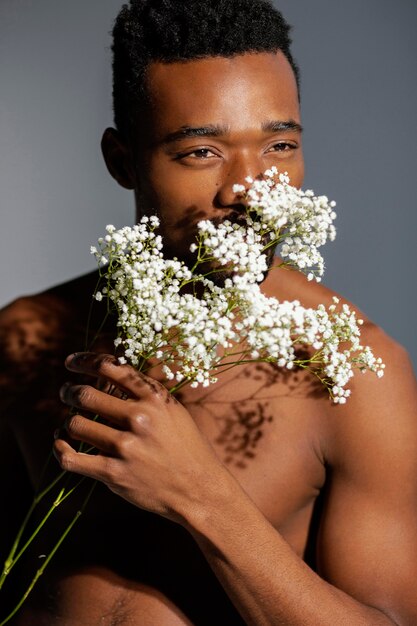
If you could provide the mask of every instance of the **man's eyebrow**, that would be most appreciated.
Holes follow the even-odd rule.
[[[218,137],[226,135],[231,131],[228,125],[210,124],[208,125],[199,127],[183,126],[179,129],[168,134],[163,138],[162,143],[169,144],[186,138],[203,137]],[[281,132],[285,131],[302,132],[302,125],[290,119],[285,121],[281,120],[271,120],[263,123],[261,126],[262,131],[267,132]]]
[[[198,127],[183,126],[178,130],[170,133],[164,137],[163,142],[165,144],[171,143],[185,138],[202,137],[218,137],[227,134],[229,131],[229,127],[222,125],[214,125],[210,124],[210,125]]]
[[[266,132],[273,132],[292,131],[301,133],[303,130],[301,124],[291,119],[286,121],[280,120],[271,120],[266,122],[262,124],[262,130]]]

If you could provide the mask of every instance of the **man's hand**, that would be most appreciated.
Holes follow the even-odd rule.
[[[113,356],[89,353],[78,353],[67,358],[66,367],[71,371],[104,379],[126,396],[126,400],[110,395],[91,386],[66,384],[61,388],[61,398],[63,402],[82,411],[99,415],[109,423],[100,423],[77,414],[68,419],[65,427],[71,439],[83,442],[98,449],[98,454],[89,454],[78,452],[63,439],[57,438],[54,445],[54,453],[63,469],[100,480],[114,492],[137,506],[161,515],[179,523],[185,524],[189,513],[203,502],[207,483],[216,484],[216,475],[230,476],[217,459],[212,449],[199,430],[187,410],[158,382],[138,372],[128,365],[120,365]]]

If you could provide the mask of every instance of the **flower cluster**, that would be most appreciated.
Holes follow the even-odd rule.
[[[247,182],[252,186],[247,190],[243,185],[235,185],[234,190],[247,198],[251,218],[255,221],[260,220],[262,231],[270,233],[271,245],[283,244],[279,254],[291,265],[307,273],[309,280],[315,279],[319,282],[324,271],[324,262],[318,248],[325,244],[327,240],[334,240],[336,233],[333,221],[336,217],[334,210],[335,202],[328,200],[327,196],[315,196],[313,191],[309,190],[304,191],[290,185],[289,176],[285,173],[278,173],[276,166],[266,171],[262,179],[256,180],[248,178]]]
[[[129,361],[133,366],[141,368],[152,357],[163,360],[166,378],[173,378],[172,363],[175,368],[178,382],[185,378],[195,383],[209,383],[210,372],[217,346],[221,345],[227,348],[236,337],[232,329],[230,305],[221,289],[202,276],[194,275],[184,263],[174,259],[165,259],[161,251],[162,245],[161,237],[154,232],[159,225],[158,217],[143,217],[139,223],[132,227],[125,227],[117,231],[113,226],[107,226],[107,235],[99,241],[99,250],[92,248],[92,252],[102,262],[108,262],[105,274],[106,282],[95,295],[97,301],[107,297],[117,311],[119,334],[115,341],[116,347],[122,346],[124,355],[118,358],[123,363]],[[202,296],[198,297],[192,293],[184,293],[184,287],[199,284],[203,287]]]
[[[268,268],[262,237],[259,232],[260,224],[245,224],[245,228],[227,220],[215,226],[211,221],[205,220],[198,224],[197,244],[192,244],[190,248],[192,253],[198,251],[198,262],[202,264],[208,261],[215,261],[221,266],[227,266],[233,274],[242,277],[249,283],[262,282],[264,275]]]
[[[175,379],[176,388],[188,382],[193,386],[211,384],[222,369],[249,359],[272,362],[289,369],[296,366],[310,369],[326,386],[335,402],[344,403],[350,392],[346,388],[355,367],[382,375],[384,366],[369,348],[360,346],[360,321],[346,303],[339,307],[337,297],[329,307],[305,308],[298,301],[282,302],[262,294],[259,284],[268,268],[265,252],[270,243],[283,242],[283,250],[292,264],[302,268],[315,266],[314,272],[322,273],[323,263],[317,249],[328,237],[334,238],[333,211],[326,197],[316,198],[312,192],[302,192],[290,186],[285,175],[273,182],[277,172],[269,171],[263,181],[255,181],[248,191],[237,189],[248,196],[248,212],[245,224],[237,224],[226,220],[218,225],[208,221],[199,222],[196,242],[189,248],[197,260],[191,269],[177,259],[164,259],[161,238],[157,233],[159,222],[157,217],[143,217],[137,225],[118,230],[107,225],[107,233],[92,250],[100,264],[106,263],[102,271],[103,284],[95,294],[96,300],[106,299],[117,312],[119,333],[115,341],[121,363],[129,362],[142,371],[152,358],[162,364],[167,379]],[[212,278],[217,271],[225,274],[221,286]],[[309,356],[299,357],[301,347]]]

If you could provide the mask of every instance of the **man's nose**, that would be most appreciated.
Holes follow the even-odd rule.
[[[216,196],[216,205],[220,208],[230,208],[242,210],[246,210],[247,200],[243,192],[234,190],[235,185],[244,186],[246,190],[250,185],[248,178],[254,180],[262,176],[263,168],[261,163],[256,159],[245,157],[239,157],[229,164],[229,166],[224,168],[222,173],[222,177],[219,184]]]

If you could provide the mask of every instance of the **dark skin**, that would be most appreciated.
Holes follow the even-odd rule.
[[[416,385],[405,352],[367,320],[363,338],[387,364],[387,376],[381,381],[371,374],[355,376],[348,404],[336,408],[305,372],[284,373],[271,367],[252,366],[231,370],[210,389],[185,389],[176,401],[169,395],[157,370],[148,378],[102,354],[79,354],[66,359],[67,374],[74,382],[61,389],[61,401],[80,410],[65,423],[70,439],[94,445],[101,451],[95,457],[76,452],[77,446],[59,437],[53,448],[62,468],[99,479],[111,491],[100,488],[76,540],[58,559],[19,623],[60,624],[112,624],[164,624],[339,624],[416,624],[417,612],[414,583],[417,574],[416,503],[417,450]],[[229,59],[215,58],[180,64],[153,64],[148,75],[152,105],[138,122],[138,132],[126,144],[114,129],[105,131],[102,148],[110,172],[120,184],[135,191],[139,214],[157,211],[161,218],[166,247],[185,257],[196,222],[204,217],[217,218],[243,209],[242,200],[233,193],[231,186],[274,165],[289,172],[293,185],[302,185],[303,170],[297,90],[291,68],[283,55],[262,53]],[[32,475],[38,473],[49,430],[58,422],[53,402],[47,411],[34,392],[21,401],[19,419],[9,420]],[[69,298],[67,285],[40,296],[35,303],[51,310],[58,329],[65,323],[66,333],[55,333],[48,355],[61,354],[79,329],[92,280],[72,284],[77,298]],[[264,292],[282,299],[299,299],[306,307],[330,302],[332,293],[322,286],[309,283],[299,273],[273,270],[263,284]],[[41,319],[33,301],[12,304],[14,319]],[[112,397],[97,388],[105,381],[128,394],[128,400]],[[95,348],[98,353],[110,351],[112,327]],[[43,422],[23,418],[27,410],[46,416]],[[106,421],[100,425],[84,416],[98,412]],[[205,128],[203,138],[188,130],[179,137],[177,130]],[[100,531],[104,536],[102,558],[96,557]],[[51,399],[61,376],[46,388]],[[2,329],[6,323],[11,310],[3,312]],[[79,560],[70,552],[81,545]]]

